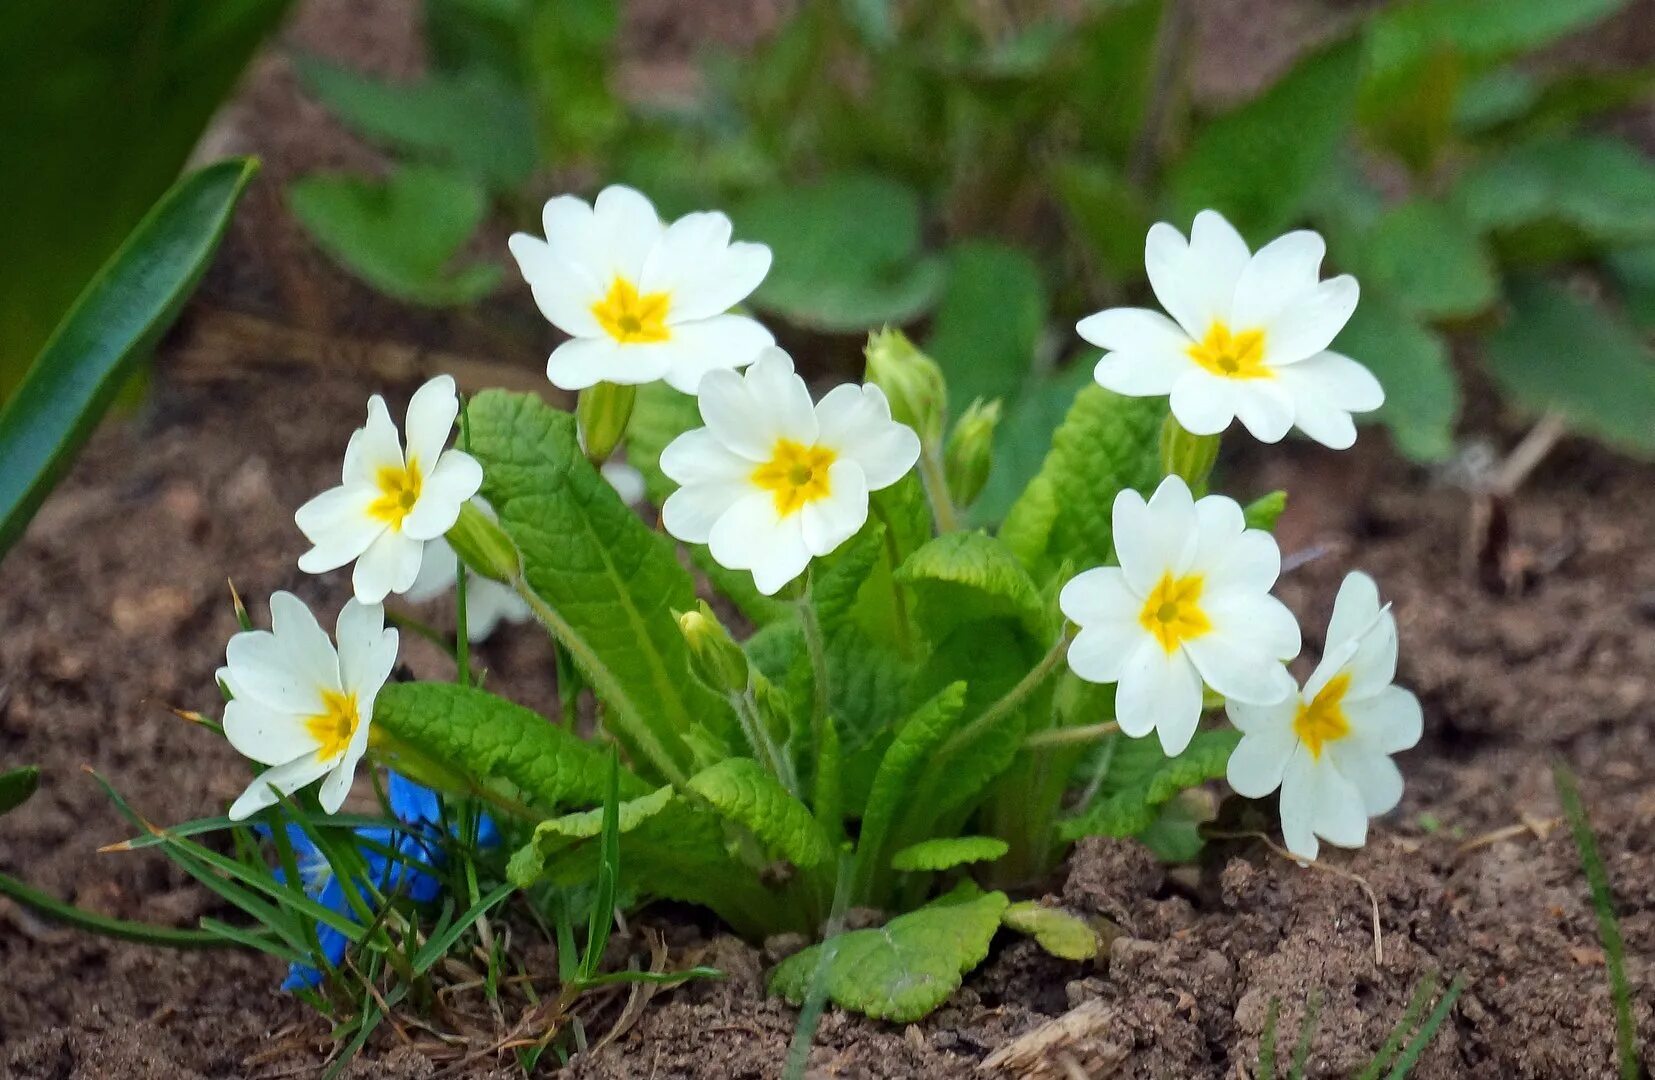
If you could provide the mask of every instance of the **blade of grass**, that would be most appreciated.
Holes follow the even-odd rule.
[[[619,869],[619,806],[618,751],[611,749],[602,827],[600,855],[596,886],[588,923],[586,948],[579,967],[579,981],[583,983],[597,975],[614,922],[614,911]]]
[[[462,934],[479,919],[513,892],[515,887],[508,882],[501,884],[464,912],[442,934],[431,937],[421,949],[414,965],[416,974],[423,974],[445,955]]]
[[[1289,1075],[1291,1080],[1303,1080],[1322,1002],[1322,996],[1319,988],[1315,988],[1311,992],[1307,1002],[1305,1015],[1301,1027]]]
[[[256,950],[291,964],[295,963],[307,965],[313,964],[313,958],[295,950],[260,933],[231,925],[209,917],[204,917],[199,921],[203,930],[215,936],[225,939],[225,943]]]
[[[1354,1080],[1378,1080],[1381,1073],[1391,1061],[1403,1041],[1414,1028],[1429,1002],[1436,994],[1440,981],[1434,972],[1420,979],[1403,1013],[1374,1057]]]
[[[0,873],[0,893],[63,924],[109,937],[171,948],[203,948],[222,947],[228,943],[215,934],[204,930],[167,927],[119,919],[95,914],[58,899],[11,876]]]
[[[1600,938],[1604,951],[1616,1023],[1618,1064],[1622,1080],[1636,1080],[1641,1075],[1631,1005],[1631,993],[1625,970],[1624,946],[1607,873],[1574,776],[1562,761],[1554,763],[1554,781],[1562,808],[1570,824],[1596,914]]]
[[[1256,1074],[1261,1080],[1275,1080],[1277,1075],[1276,1066],[1276,1042],[1280,1000],[1272,996],[1268,1003],[1265,1021],[1261,1036],[1260,1050]]]
[[[827,1000],[827,972],[835,957],[838,946],[836,939],[842,931],[845,913],[852,892],[853,860],[849,853],[842,850],[839,857],[835,891],[821,953],[799,1016],[789,1049],[783,1080],[803,1080],[808,1063],[809,1052]]]
[[[1386,1080],[1405,1080],[1445,1020],[1464,988],[1464,977],[1456,976],[1443,996],[1413,1039],[1408,1043]]]

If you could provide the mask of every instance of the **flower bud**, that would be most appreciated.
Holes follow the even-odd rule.
[[[870,335],[865,351],[867,381],[879,387],[889,400],[894,419],[913,428],[924,444],[933,446],[941,440],[947,413],[947,389],[942,371],[932,359],[914,345],[901,330],[888,328]]]
[[[997,399],[985,403],[981,398],[973,401],[956,423],[948,441],[945,453],[945,474],[950,494],[956,506],[967,507],[976,500],[986,483],[992,464],[994,435],[1002,413],[1001,402]]]
[[[1197,497],[1203,495],[1217,455],[1220,439],[1219,435],[1198,435],[1187,431],[1170,412],[1162,426],[1159,443],[1161,470],[1164,475],[1181,477]]]
[[[475,499],[464,503],[455,525],[445,534],[445,538],[460,558],[472,572],[495,581],[509,583],[520,571],[520,559],[516,546],[484,504]]]
[[[601,382],[579,391],[575,412],[581,444],[588,460],[599,465],[607,460],[625,434],[636,398],[636,386]]]
[[[678,615],[678,624],[688,647],[690,666],[696,677],[711,689],[720,694],[741,693],[747,689],[749,677],[748,661],[740,646],[736,644],[705,601],[698,601],[697,609]]]

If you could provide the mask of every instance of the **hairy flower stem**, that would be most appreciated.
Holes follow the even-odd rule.
[[[807,577],[803,595],[797,603],[801,627],[812,669],[813,693],[811,716],[812,745],[818,749],[823,745],[823,728],[826,722],[828,707],[828,677],[825,644],[813,602],[811,583]]]
[[[898,648],[906,658],[913,655],[914,634],[905,596],[901,585],[894,580],[895,572],[903,560],[897,535],[887,514],[877,500],[870,499],[870,509],[884,527],[884,545],[886,555],[893,578],[890,589]]]
[[[1076,727],[1052,729],[1028,736],[1024,742],[1024,749],[1031,750],[1051,749],[1056,747],[1097,741],[1119,731],[1119,724],[1114,721]]]
[[[1004,695],[958,732],[943,747],[941,753],[945,755],[959,751],[1007,715],[1019,707],[1057,671],[1065,657],[1072,637],[1066,626],[1064,631],[1041,661]]]
[[[728,700],[749,743],[760,756],[761,762],[793,796],[802,797],[797,775],[790,758],[774,741],[758,710],[752,689],[728,693]]]
[[[923,486],[930,504],[938,533],[943,534],[959,531],[960,525],[958,515],[951,498],[942,461],[935,444],[923,443],[918,463]]]
[[[1170,412],[1162,425],[1159,443],[1161,472],[1167,476],[1175,475],[1185,480],[1193,494],[1198,498],[1205,493],[1208,479],[1215,463],[1220,439],[1220,435],[1196,435],[1186,430]]]

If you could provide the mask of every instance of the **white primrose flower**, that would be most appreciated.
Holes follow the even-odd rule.
[[[598,383],[641,384],[663,379],[681,392],[695,394],[702,375],[712,369],[745,367],[774,339],[756,320],[728,312],[756,289],[770,268],[771,252],[763,243],[731,243],[732,223],[722,212],[699,212],[665,225],[647,198],[629,187],[610,186],[591,205],[572,195],[548,200],[543,212],[544,240],[525,233],[513,234],[508,244],[545,318],[572,337],[550,355],[546,375],[555,386],[575,392]]]
[[[390,675],[397,657],[398,631],[385,628],[383,608],[352,600],[345,605],[336,624],[337,650],[306,605],[290,593],[277,592],[270,598],[272,629],[238,632],[227,644],[227,663],[216,675],[233,697],[225,706],[223,725],[228,742],[240,753],[270,768],[254,780],[228,811],[231,820],[241,820],[278,801],[271,788],[287,795],[325,776],[319,792],[320,805],[330,814],[337,811],[349,791],[356,767],[367,747],[375,698]]]
[[[681,485],[662,506],[662,522],[672,535],[687,542],[708,544],[715,560],[725,567],[752,571],[757,589],[769,596],[803,572],[812,556],[826,555],[858,531],[868,516],[868,492],[892,485],[913,467],[921,450],[918,437],[910,427],[893,421],[887,399],[876,385],[839,385],[813,406],[808,389],[785,351],[770,347],[744,374],[726,370],[710,371],[699,386],[699,408],[707,426],[684,433],[665,449],[660,462],[663,473]]]
[[[1396,669],[1398,644],[1396,623],[1388,605],[1381,607],[1376,583],[1364,573],[1347,575],[1336,597],[1323,658],[1303,689],[1269,705],[1227,701],[1227,715],[1244,736],[1228,762],[1228,780],[1234,791],[1248,798],[1262,798],[1280,786],[1280,811],[1287,848],[1305,861],[1317,857],[1319,837],[1341,847],[1359,847],[1365,842],[1368,819],[1388,812],[1400,802],[1404,782],[1390,755],[1414,747],[1422,734],[1422,708],[1413,693],[1392,684]]]
[[[1196,501],[1182,478],[1168,475],[1147,503],[1137,491],[1121,491],[1113,504],[1113,535],[1120,566],[1089,569],[1065,584],[1058,601],[1065,616],[1081,627],[1068,651],[1069,666],[1080,678],[1099,683],[1118,682],[1115,717],[1125,735],[1140,738],[1155,729],[1168,756],[1183,752],[1195,732],[1203,705],[1203,682],[1226,698],[1252,703],[1277,702],[1296,685],[1282,663],[1298,654],[1301,642],[1298,624],[1286,607],[1269,593],[1280,572],[1280,551],[1270,533],[1247,528],[1238,503],[1215,494]]]
[[[1187,431],[1203,435],[1222,433],[1236,417],[1258,440],[1274,444],[1293,426],[1331,449],[1348,449],[1357,437],[1350,413],[1376,410],[1385,400],[1380,384],[1364,365],[1327,349],[1356,308],[1359,286],[1351,275],[1318,280],[1326,243],[1313,231],[1288,232],[1251,255],[1244,240],[1219,213],[1209,210],[1197,214],[1189,239],[1168,223],[1156,223],[1147,234],[1145,263],[1154,293],[1171,317],[1143,308],[1112,308],[1080,320],[1076,331],[1088,341],[1108,351],[1095,367],[1095,380],[1105,388],[1129,396],[1170,396],[1171,412]]]
[[[508,586],[468,571],[466,581],[466,616],[468,641],[475,644],[487,640],[502,623],[521,624],[532,619],[532,611],[524,600]],[[454,590],[457,582],[457,557],[451,545],[443,537],[426,543],[418,575],[405,596],[413,603],[424,603]]]
[[[388,594],[407,592],[418,576],[425,542],[441,537],[455,524],[463,504],[479,490],[483,476],[480,464],[467,453],[445,447],[459,409],[453,378],[444,374],[427,382],[414,394],[407,411],[407,451],[380,395],[370,398],[365,425],[354,432],[345,451],[341,485],[319,494],[298,509],[294,520],[313,546],[297,562],[301,570],[319,575],[356,560],[352,578],[356,600],[366,604],[380,604]]]

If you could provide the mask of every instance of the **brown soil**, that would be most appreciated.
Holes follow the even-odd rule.
[[[1367,893],[1351,879],[1300,868],[1247,841],[1213,847],[1199,868],[1164,869],[1132,842],[1086,842],[1050,887],[1068,905],[1111,918],[1126,931],[1096,968],[1060,962],[1007,938],[958,995],[924,1023],[901,1028],[828,1012],[811,1056],[815,1076],[965,1077],[993,1053],[1061,1018],[1059,1048],[1001,1075],[1250,1077],[1270,1000],[1280,1001],[1282,1044],[1290,1046],[1312,992],[1322,1000],[1309,1074],[1344,1077],[1376,1048],[1425,973],[1463,974],[1469,988],[1415,1073],[1423,1078],[1610,1078],[1614,1028],[1603,958],[1577,857],[1552,795],[1550,764],[1560,757],[1580,774],[1618,903],[1645,1060],[1655,1048],[1655,532],[1655,470],[1565,442],[1512,505],[1511,591],[1491,592],[1465,572],[1466,496],[1398,463],[1373,435],[1349,456],[1294,446],[1239,462],[1228,487],[1241,493],[1285,486],[1295,497],[1281,530],[1285,549],[1324,551],[1281,587],[1314,639],[1345,570],[1367,568],[1395,603],[1404,641],[1402,678],[1426,703],[1427,739],[1403,759],[1409,794],[1361,852],[1327,860],[1367,881],[1380,907],[1383,957],[1377,960]],[[0,868],[96,911],[182,926],[223,910],[159,856],[94,854],[124,831],[82,765],[95,767],[156,821],[216,813],[244,782],[244,767],[223,743],[168,716],[167,706],[211,707],[212,675],[233,624],[222,583],[230,575],[250,598],[286,587],[328,609],[344,599],[345,583],[299,575],[291,508],[327,484],[368,391],[407,395],[412,375],[462,354],[517,357],[515,366],[476,360],[473,381],[533,381],[537,350],[480,336],[479,320],[406,313],[347,280],[298,239],[281,210],[278,181],[320,167],[378,163],[299,96],[284,57],[266,57],[215,137],[216,150],[260,150],[268,172],[196,307],[169,347],[145,409],[102,432],[6,563],[0,582],[0,762],[43,765],[44,791],[0,824]],[[0,900],[0,1074],[31,1079],[311,1076],[329,1048],[325,1024],[277,991],[278,964],[239,952],[167,953],[66,932]],[[778,1076],[796,1014],[762,993],[767,956],[674,910],[650,915],[678,951],[730,974],[659,996],[625,1037],[574,1064],[578,1078]],[[419,68],[417,38],[401,5],[383,0],[317,0],[304,6],[289,40],[401,75]],[[529,632],[487,646],[491,687],[550,710],[549,648]],[[635,4],[627,24],[637,52],[658,48],[676,62],[692,50],[665,3]],[[427,1077],[433,1069],[385,1032],[353,1070],[356,1076]],[[719,3],[717,25],[733,40],[774,4]],[[267,320],[265,331],[225,335],[229,310]],[[491,324],[533,329],[512,297]],[[436,654],[414,650],[411,665],[438,675]],[[513,1075],[492,1060],[467,1076]],[[420,349],[352,348],[382,338]]]

